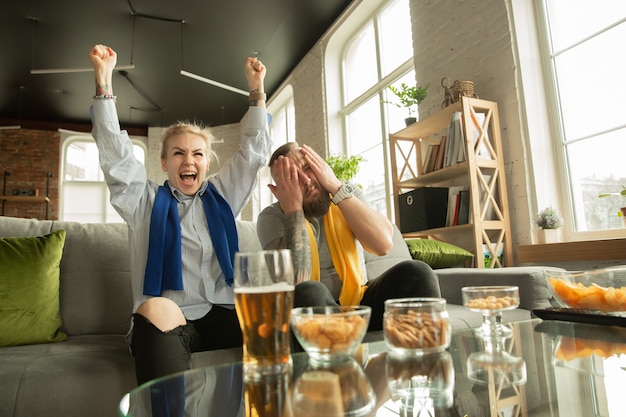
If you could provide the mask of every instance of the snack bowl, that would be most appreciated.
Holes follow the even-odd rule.
[[[387,347],[392,354],[403,357],[420,356],[443,351],[449,347],[451,339],[451,326],[446,306],[446,300],[442,298],[403,298],[385,300],[385,310],[383,324],[384,336]]]
[[[562,307],[609,312],[626,312],[626,266],[620,266],[588,271],[564,271],[545,269],[544,273],[553,296]]]
[[[519,305],[519,288],[516,286],[474,286],[472,287],[462,287],[462,294],[464,306],[473,311],[482,313],[483,315],[496,314],[506,310],[516,309]]]
[[[350,356],[361,343],[367,331],[372,309],[368,306],[315,306],[313,307],[300,307],[292,309],[291,318],[291,325],[296,338],[313,362],[334,362]]]
[[[502,323],[502,312],[518,308],[520,301],[518,286],[470,286],[461,288],[462,292],[463,305],[470,310],[481,313],[483,317],[483,323],[477,330],[478,334],[482,337],[494,341],[497,339],[508,338],[512,336],[512,331],[510,327]]]

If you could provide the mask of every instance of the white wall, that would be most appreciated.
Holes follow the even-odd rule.
[[[501,0],[465,1],[449,0],[431,1],[411,0],[411,16],[412,20],[416,77],[421,85],[429,84],[440,88],[431,88],[429,97],[420,106],[420,118],[440,109],[444,96],[444,90],[440,87],[443,76],[451,80],[470,80],[474,82],[475,92],[480,98],[498,102],[512,231],[512,240],[514,247],[521,243],[530,243],[531,225],[529,203],[529,183],[526,175],[528,158],[520,124],[520,108],[512,34],[505,2]]]

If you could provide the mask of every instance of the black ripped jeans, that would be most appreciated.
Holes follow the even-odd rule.
[[[186,325],[178,327],[168,332],[163,332],[154,326],[149,320],[138,314],[133,314],[133,329],[131,337],[131,348],[135,361],[135,368],[138,385],[156,378],[191,368],[191,353],[195,352],[243,346],[242,335],[235,310],[214,305],[210,312],[198,320],[189,320]]]
[[[372,310],[368,331],[382,330],[383,324],[384,303],[387,299],[411,297],[441,297],[438,277],[429,265],[421,261],[408,260],[397,264],[367,283],[367,287],[360,304],[370,306]],[[316,281],[307,281],[296,286],[297,290],[295,294],[294,307],[334,305],[338,304],[324,285]]]

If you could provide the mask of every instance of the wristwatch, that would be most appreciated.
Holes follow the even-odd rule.
[[[347,182],[343,182],[342,185],[336,194],[333,196],[332,201],[336,206],[338,204],[345,199],[350,198],[354,196],[355,188],[355,186]]]

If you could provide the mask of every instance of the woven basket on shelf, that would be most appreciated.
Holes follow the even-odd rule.
[[[447,77],[443,77],[441,82],[441,86],[443,87],[445,92],[443,101],[441,107],[443,108],[448,106],[455,102],[458,102],[463,96],[473,98],[479,98],[474,92],[474,83],[471,81],[462,81],[456,80],[451,84]]]
[[[456,80],[453,84],[451,88],[455,102],[456,101],[460,100],[461,97],[466,96],[464,97],[479,98],[474,92],[474,83],[471,81],[462,81]]]

